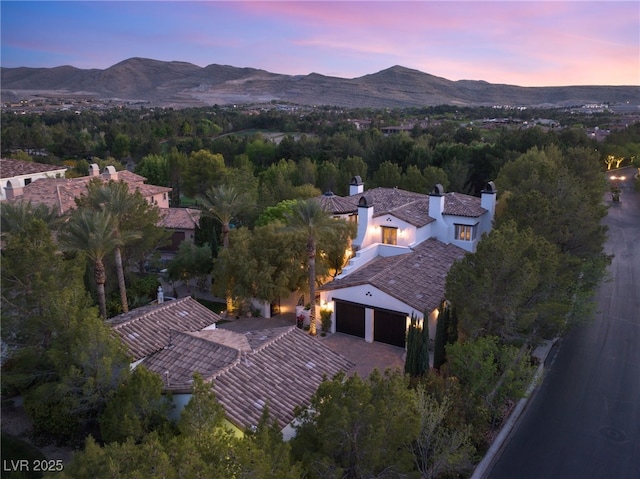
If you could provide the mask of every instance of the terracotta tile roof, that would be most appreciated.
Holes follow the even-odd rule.
[[[357,199],[353,196],[342,197],[334,194],[330,191],[329,191],[313,199],[320,202],[321,207],[330,214],[344,214],[357,213],[358,206],[357,205]]]
[[[384,292],[421,312],[434,310],[444,296],[445,280],[449,270],[455,261],[459,260],[465,255],[466,251],[452,244],[445,244],[433,238],[425,241],[416,246],[411,252],[403,255],[388,257],[378,257],[366,265],[341,279],[337,279],[322,286],[318,289],[327,291],[361,285],[368,284]]]
[[[391,214],[419,228],[435,220],[429,214],[429,195],[393,188],[373,188],[373,189],[351,196],[357,202],[362,196],[366,196],[368,204],[373,205],[375,217]],[[445,194],[444,215],[475,217],[481,216],[487,211],[480,206],[481,200],[476,197],[453,192]]]
[[[212,329],[210,330],[204,330],[188,333],[192,336],[197,337],[220,344],[241,352],[249,352],[253,349],[246,334],[240,334],[236,332],[225,329]]]
[[[188,333],[171,331],[171,341],[163,349],[145,359],[143,365],[160,376],[164,382],[166,391],[190,391],[194,372],[198,372],[205,378],[209,378],[241,360],[241,351],[211,340]],[[219,330],[212,330],[212,334]],[[238,333],[231,333],[240,336]]]
[[[43,204],[57,211],[61,214],[76,206],[75,205],[75,194],[71,192],[75,189],[77,184],[74,180],[60,179],[39,179],[24,187],[22,195],[8,201],[16,202],[25,201],[34,204]],[[83,183],[82,187],[86,188]]]
[[[429,201],[427,197],[426,199],[419,199],[411,202],[403,206],[398,207],[390,211],[389,213],[402,220],[416,227],[421,227],[435,220],[428,214],[429,208]],[[384,214],[377,215],[375,212],[375,204],[374,207],[374,216],[379,216]]]
[[[428,195],[408,191],[396,188],[388,188],[381,187],[371,189],[353,196],[356,202],[359,201],[362,196],[366,196],[368,203],[374,207],[374,216],[378,216],[391,213],[398,208],[402,208],[415,201],[426,200],[428,204]],[[424,215],[428,215],[428,206],[426,207]]]
[[[135,361],[163,348],[168,345],[172,330],[179,331],[198,331],[220,320],[220,316],[211,311],[190,297],[141,307],[111,318],[107,321],[128,347]]]
[[[36,180],[23,188],[23,194],[11,201],[29,201],[34,204],[43,204],[56,209],[62,214],[76,207],[75,198],[85,194],[88,182],[94,178],[106,179],[105,174],[95,177],[88,176],[70,179],[58,178],[46,178]],[[171,191],[171,188],[144,184],[145,178],[129,171],[124,170],[117,172],[118,180],[128,183],[130,192],[139,190],[143,196],[147,198],[153,195]]]
[[[130,191],[139,191],[144,198],[148,198],[155,195],[162,193],[169,193],[172,189],[168,187],[147,184],[141,183],[135,183],[134,185],[130,184]]]
[[[18,176],[34,174],[38,173],[57,172],[61,170],[66,170],[67,168],[63,166],[54,165],[10,159],[1,158],[0,161],[0,178],[10,178]]]
[[[161,210],[160,225],[166,228],[173,229],[193,230],[198,225],[202,212],[201,210],[186,208],[165,208]]]
[[[311,337],[294,326],[254,331],[242,334],[226,331],[227,345],[233,336],[245,336],[251,348],[249,353],[219,343],[221,330],[177,334],[172,339],[172,346],[156,353],[142,363],[147,367],[169,381],[167,389],[177,392],[189,392],[193,372],[199,371],[206,381],[211,381],[218,400],[224,408],[229,420],[243,429],[257,424],[265,405],[269,405],[270,412],[282,428],[293,420],[295,407],[308,405],[311,397],[325,377],[331,377],[340,371],[348,371],[353,365],[348,359],[324,346],[321,340]]]
[[[473,217],[479,217],[488,211],[481,206],[481,198],[476,197],[453,192],[445,194],[445,204],[443,213],[446,215]]]

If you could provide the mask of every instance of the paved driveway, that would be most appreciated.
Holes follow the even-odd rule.
[[[400,347],[377,342],[367,343],[364,339],[340,333],[323,336],[318,335],[317,339],[334,351],[348,358],[355,366],[349,371],[349,375],[357,373],[360,377],[365,378],[376,368],[383,373],[386,369],[397,369],[404,370],[405,349]],[[295,325],[295,314],[282,314],[271,318],[244,318],[219,324],[220,328],[238,332]]]

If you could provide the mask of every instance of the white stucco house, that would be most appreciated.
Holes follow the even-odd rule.
[[[407,329],[412,315],[422,320],[427,315],[430,337],[434,338],[438,307],[444,298],[445,279],[450,267],[467,253],[474,252],[482,235],[491,230],[495,209],[497,191],[493,182],[488,183],[480,198],[453,192],[446,193],[441,185],[436,185],[428,195],[392,188],[375,188],[366,192],[360,177],[353,177],[350,186],[350,195],[337,202],[334,197],[332,203],[344,206],[344,200],[350,200],[357,215],[357,235],[353,243],[354,256],[336,279],[319,287],[319,307],[332,310],[332,332],[340,332],[361,337],[369,342],[378,341],[404,347]],[[335,216],[352,215],[342,207],[341,212],[329,211]],[[328,200],[320,200],[330,211]]]

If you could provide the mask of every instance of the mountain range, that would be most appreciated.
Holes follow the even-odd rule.
[[[145,103],[153,106],[192,107],[196,106],[282,102],[304,105],[326,105],[353,108],[362,107],[383,108],[445,105],[474,106],[506,105],[521,106],[567,106],[600,103],[640,105],[640,86],[587,86],[525,87],[468,80],[453,81],[400,66],[394,66],[379,72],[351,79],[328,76],[315,73],[304,75],[284,75],[253,68],[243,68],[214,64],[202,67],[186,62],[169,62],[140,58],[130,58],[105,69],[80,69],[69,65],[50,68],[0,68],[2,102],[10,102],[32,96],[77,96]]]

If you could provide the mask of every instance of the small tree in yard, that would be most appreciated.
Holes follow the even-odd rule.
[[[445,395],[440,401],[428,393],[423,386],[419,386],[415,393],[415,406],[420,427],[416,439],[412,442],[410,447],[414,455],[416,469],[420,471],[422,479],[436,479],[442,477],[458,477],[459,473],[468,471],[472,468],[475,449],[471,441],[471,426],[451,427],[447,422],[447,417],[451,408],[451,400]]]
[[[454,309],[448,301],[444,301],[439,309],[440,311],[437,322],[434,344],[434,369],[439,370],[442,365],[446,362],[446,345],[455,343],[457,340],[457,320]]]
[[[177,254],[168,265],[168,279],[173,282],[181,280],[185,281],[187,287],[187,291],[190,292],[190,284],[192,279],[205,276],[212,270],[212,263],[211,250],[208,244],[198,247],[189,241],[185,241],[180,244]]]
[[[447,339],[447,326],[449,319],[449,308],[446,307],[446,302],[441,306],[441,310],[437,320],[436,331],[434,345],[434,363],[433,365],[434,369],[439,370],[446,360],[445,351],[445,346]]]
[[[405,363],[405,373],[413,377],[418,377],[424,375],[429,369],[429,337],[427,319],[423,319],[421,325],[416,316],[412,314],[411,321],[407,334],[407,351]]]

